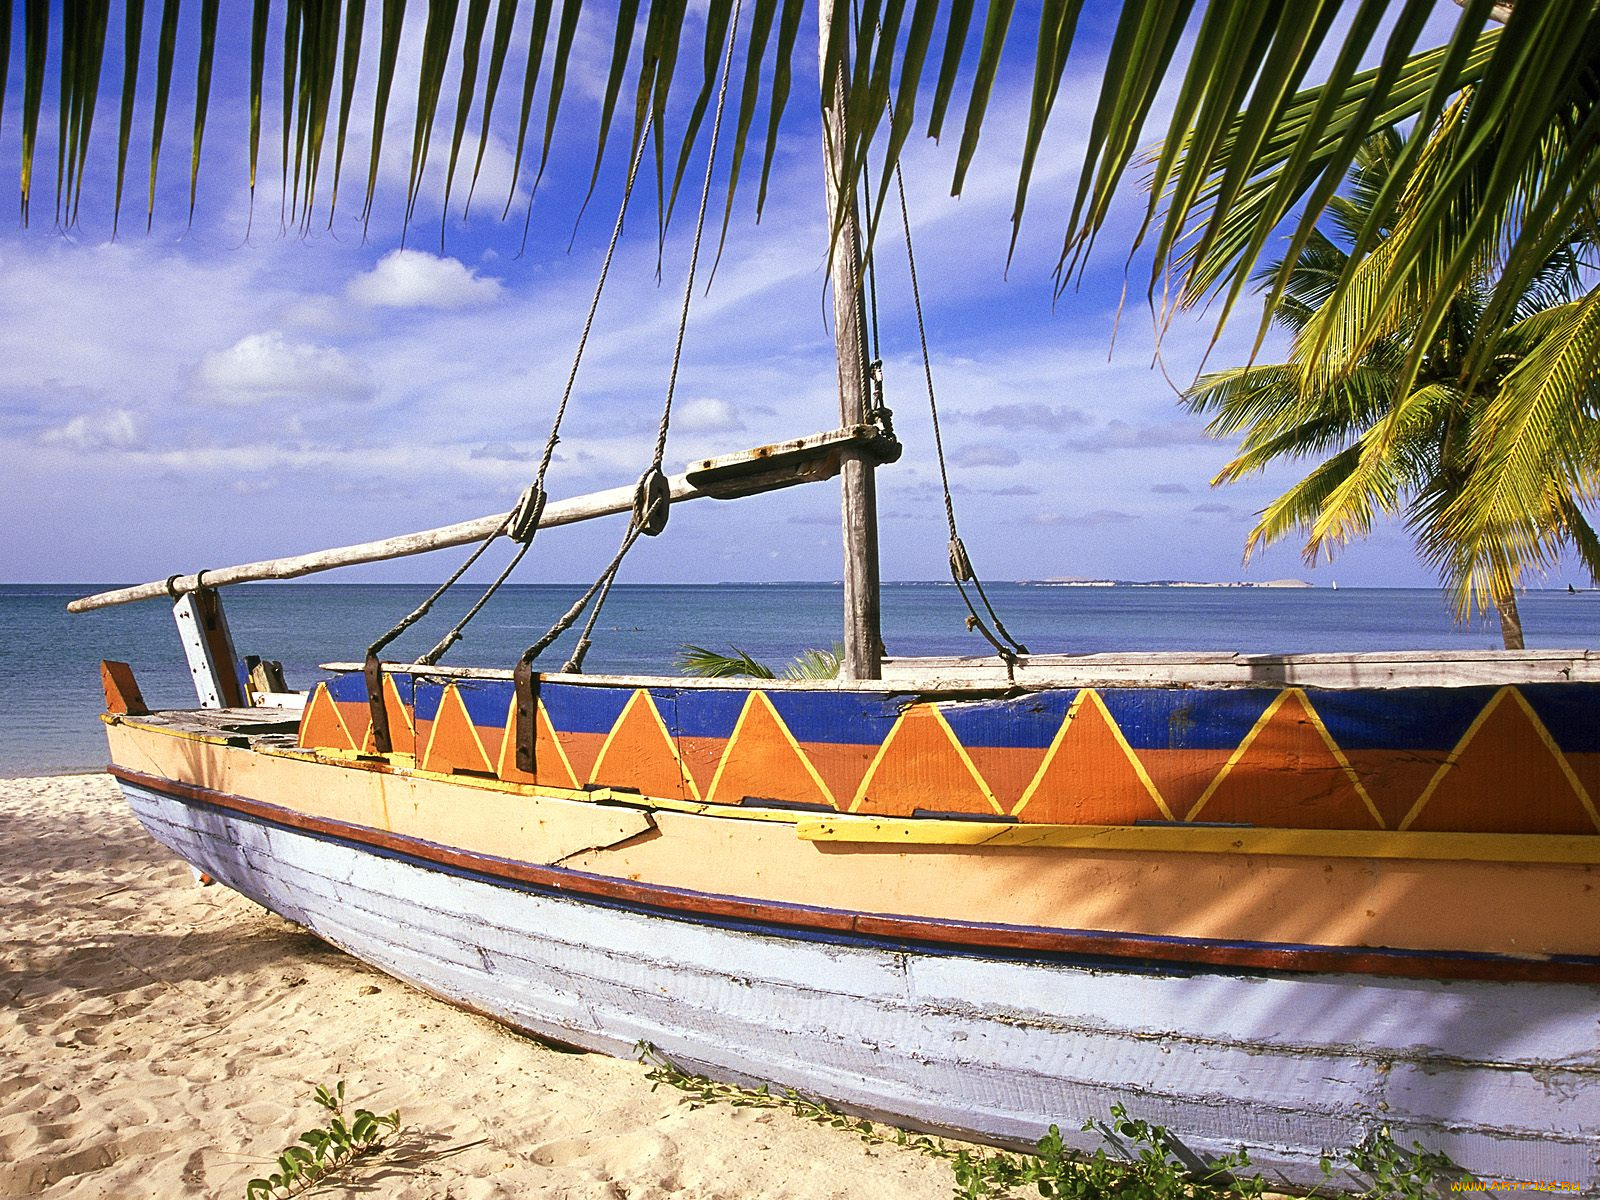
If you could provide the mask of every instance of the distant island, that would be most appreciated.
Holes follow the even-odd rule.
[[[1060,577],[1048,579],[1020,581],[1026,584],[1036,586],[1074,587],[1185,588],[1309,588],[1315,586],[1310,582],[1298,579],[1281,579],[1266,581],[1205,582],[1181,580],[1128,580],[1096,579],[1076,577]]]

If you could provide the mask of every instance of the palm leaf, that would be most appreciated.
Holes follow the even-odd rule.
[[[365,0],[347,0],[344,24],[344,46],[333,182],[328,206],[330,226],[336,209],[348,131],[359,74],[360,54],[365,25]],[[252,147],[252,163],[255,154]]]
[[[127,0],[124,18],[124,51],[123,82],[118,133],[117,163],[113,209],[113,239],[116,235],[123,194],[127,159],[138,87],[138,77],[144,15],[144,0]],[[0,94],[4,91],[10,18],[9,0],[5,1],[0,19],[5,31],[0,34]],[[252,139],[258,131],[259,102],[252,106]],[[253,139],[251,182],[252,195],[254,187],[254,143]],[[258,17],[265,6],[266,0],[258,0]],[[257,80],[251,95],[259,97],[259,84]]]
[[[775,678],[774,671],[735,646],[727,653],[691,644],[682,647],[676,661],[677,668],[685,674],[708,678],[749,677],[768,679]]]
[[[461,149],[475,94],[483,38],[486,31],[490,0],[468,0],[467,22],[462,42],[462,65],[443,201],[441,207],[440,246],[443,251],[450,199]],[[487,99],[486,107],[493,100]]]
[[[479,141],[466,203],[464,207],[464,218],[469,212],[489,140],[494,106],[509,49],[518,7],[518,0],[500,0],[496,18],[496,25],[484,95]]]
[[[1292,220],[1289,261],[1307,244],[1370,128],[1388,122],[1412,120],[1424,132],[1464,83],[1478,93],[1458,148],[1439,174],[1442,186],[1404,237],[1387,234],[1400,182],[1377,194],[1352,248],[1354,259],[1387,238],[1395,268],[1372,295],[1379,310],[1397,300],[1425,268],[1447,284],[1417,317],[1424,336],[1446,318],[1446,299],[1489,253],[1498,253],[1504,286],[1489,304],[1486,335],[1513,322],[1516,296],[1549,256],[1550,238],[1588,211],[1600,164],[1591,81],[1600,62],[1600,11],[1593,5],[1517,4],[1499,33],[1484,33],[1494,0],[1465,0],[1450,43],[1429,57],[1416,54],[1415,40],[1432,0],[1389,5],[1361,0],[1333,49],[1333,0],[1274,6],[1251,0],[1123,0],[1092,109],[1079,184],[1069,207],[1058,266],[1063,283],[1077,276],[1143,139],[1162,134],[1144,226],[1152,234],[1151,291],[1176,267],[1185,300],[1223,286],[1222,318],[1241,295],[1273,229]],[[939,60],[926,115],[929,135],[938,137],[966,63],[968,98],[952,174],[958,192],[972,172],[1013,18],[1013,0],[950,3],[941,24],[933,0],[869,0],[856,20],[836,3],[821,68],[829,92],[842,71],[847,114],[843,192],[853,195],[871,154],[885,181],[904,151],[928,58]],[[313,204],[333,86],[340,87],[332,208],[362,49],[361,0],[287,0],[273,14],[285,37],[285,212]],[[428,0],[408,177],[406,221],[414,214],[436,116],[451,121],[454,160],[475,104],[482,115],[479,151],[485,144],[516,14],[511,0],[500,4],[486,76],[480,69],[488,0]],[[685,0],[652,0],[644,39],[637,37],[638,0],[623,0],[613,14],[612,50],[594,133],[594,186],[622,90],[632,79],[638,101],[663,114],[685,86],[703,94],[703,77],[685,85],[673,71]],[[1019,147],[1012,225],[1022,222],[1039,153],[1077,37],[1077,0],[1046,0],[1031,45],[1033,85]],[[100,0],[69,6],[60,58],[61,181],[80,181],[91,134]],[[543,63],[551,62],[540,174],[548,162],[583,4],[536,0],[518,122],[518,167]],[[757,212],[762,210],[800,42],[801,0],[749,0],[753,65],[774,30]],[[26,213],[50,53],[48,0],[26,0],[23,27],[22,200]],[[369,220],[405,3],[384,0],[365,219]],[[196,190],[220,8],[216,0],[201,0],[189,182]],[[163,0],[162,35],[153,94],[151,209],[176,47],[179,0]],[[1485,202],[1450,254],[1426,232],[1435,217],[1461,210],[1469,193]],[[752,169],[743,142],[760,118],[761,89],[746,70],[735,153],[741,171]],[[263,4],[250,5],[252,138],[259,135]],[[452,114],[439,114],[444,67],[459,39],[465,71]],[[690,109],[673,131],[675,163],[695,144],[695,120]],[[1405,141],[1396,178],[1408,175],[1427,143],[1421,131]],[[673,205],[664,177],[668,132],[656,146],[662,221]],[[1174,104],[1158,128],[1148,124],[1159,96],[1177,82]],[[1566,155],[1547,156],[1548,132],[1575,130]],[[1512,232],[1503,214],[1519,207],[1538,218]],[[124,105],[146,83],[124,68]],[[1324,82],[1305,88],[1311,63],[1328,61]],[[330,32],[342,23],[331,7],[345,8],[342,56]]]

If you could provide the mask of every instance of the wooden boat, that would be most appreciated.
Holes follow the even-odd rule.
[[[1200,1160],[1244,1145],[1258,1168],[1291,1186],[1320,1184],[1319,1157],[1384,1126],[1490,1179],[1600,1191],[1600,665],[1591,652],[1306,656],[1153,655],[880,661],[870,480],[885,441],[866,400],[857,291],[836,266],[843,422],[835,432],[708,462],[660,486],[669,502],[843,476],[848,539],[845,679],[809,682],[613,677],[393,663],[343,663],[306,696],[238,667],[216,587],[462,543],[507,529],[511,513],[353,549],[187,575],[74,603],[77,608],[171,595],[203,704],[199,711],[148,713],[125,666],[105,665],[111,768],[145,828],[198,869],[402,980],[539,1036],[624,1056],[646,1042],[682,1066],[728,1080],[772,1083],[908,1125],[1027,1144],[1058,1122],[1070,1142],[1098,1142],[1078,1125],[1118,1104],[1169,1129]],[[544,506],[540,526],[632,508],[635,488]]]
[[[1593,798],[1600,786],[1599,664],[1591,656],[1539,652],[1440,659],[1033,658],[1010,688],[971,662],[891,663],[883,681],[799,684],[543,675],[538,682],[533,772],[516,766],[516,692],[508,672],[387,670],[383,681],[397,748],[373,753],[363,675],[353,666],[318,686],[304,710],[258,707],[107,716],[114,773],[149,832],[206,873],[401,979],[543,1037],[622,1055],[646,1041],[677,1062],[724,1079],[768,1081],[919,1126],[1024,1142],[1120,1103],[1171,1128],[1201,1157],[1243,1144],[1269,1174],[1314,1183],[1318,1156],[1384,1124],[1492,1179],[1597,1182],[1600,857]]]

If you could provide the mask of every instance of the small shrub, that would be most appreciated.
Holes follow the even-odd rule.
[[[1321,1161],[1323,1175],[1331,1179],[1341,1164],[1368,1182],[1368,1188],[1359,1194],[1371,1200],[1419,1200],[1444,1194],[1452,1182],[1477,1183],[1477,1179],[1443,1153],[1425,1150],[1420,1143],[1413,1141],[1409,1150],[1401,1147],[1395,1140],[1390,1127],[1385,1125],[1370,1131],[1357,1146],[1343,1152],[1340,1163],[1336,1163],[1331,1153],[1324,1155]]]
[[[1122,1105],[1112,1106],[1112,1125],[1090,1120],[1081,1127],[1129,1144],[1135,1155],[1108,1155],[1103,1148],[1086,1157],[1064,1144],[1059,1128],[1053,1125],[1031,1154],[957,1146],[940,1139],[879,1126],[788,1090],[776,1094],[766,1087],[747,1089],[684,1072],[646,1042],[635,1047],[653,1086],[668,1085],[688,1095],[697,1104],[726,1103],[736,1107],[782,1108],[803,1119],[848,1130],[872,1144],[893,1144],[951,1162],[957,1200],[1000,1200],[1024,1194],[1067,1200],[1214,1200],[1233,1198],[1256,1200],[1264,1194],[1266,1184],[1258,1175],[1242,1176],[1251,1161],[1243,1149],[1214,1161],[1202,1175],[1195,1176],[1177,1153],[1178,1143],[1165,1128],[1131,1117]]]
[[[954,1155],[955,1194],[961,1200],[1012,1197],[1025,1188],[1028,1195],[1075,1200],[1099,1200],[1113,1196],[1121,1200],[1203,1200],[1215,1197],[1241,1197],[1254,1200],[1266,1190],[1261,1177],[1240,1175],[1251,1163],[1243,1148],[1213,1161],[1204,1173],[1196,1176],[1177,1153],[1178,1145],[1166,1128],[1131,1117],[1121,1104],[1111,1107],[1111,1125],[1092,1120],[1081,1126],[1086,1131],[1098,1130],[1109,1139],[1122,1139],[1133,1156],[1108,1155],[1102,1147],[1083,1157],[1064,1144],[1058,1126],[1053,1125],[1031,1155],[1004,1151],[962,1150]]]
[[[330,1114],[325,1123],[302,1132],[296,1141],[277,1157],[278,1170],[266,1176],[251,1179],[246,1186],[245,1200],[279,1200],[299,1194],[387,1148],[402,1130],[399,1111],[381,1115],[358,1107],[347,1121],[345,1114],[345,1084],[341,1079],[332,1090],[320,1084],[315,1087],[314,1102]]]

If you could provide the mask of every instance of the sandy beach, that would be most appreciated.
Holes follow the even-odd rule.
[[[188,868],[143,834],[105,775],[0,780],[0,894],[6,937],[0,973],[0,1196],[148,1197],[243,1196],[246,1182],[323,1114],[311,1100],[314,1084],[345,1080],[351,1101],[379,1111],[398,1109],[408,1131],[401,1160],[361,1176],[370,1194],[422,1198],[538,1197],[607,1200],[872,1197],[876,1200],[942,1200],[952,1192],[946,1164],[777,1111],[694,1103],[673,1088],[653,1088],[640,1064],[555,1049],[443,1004],[371,970],[223,887],[194,887]]]

